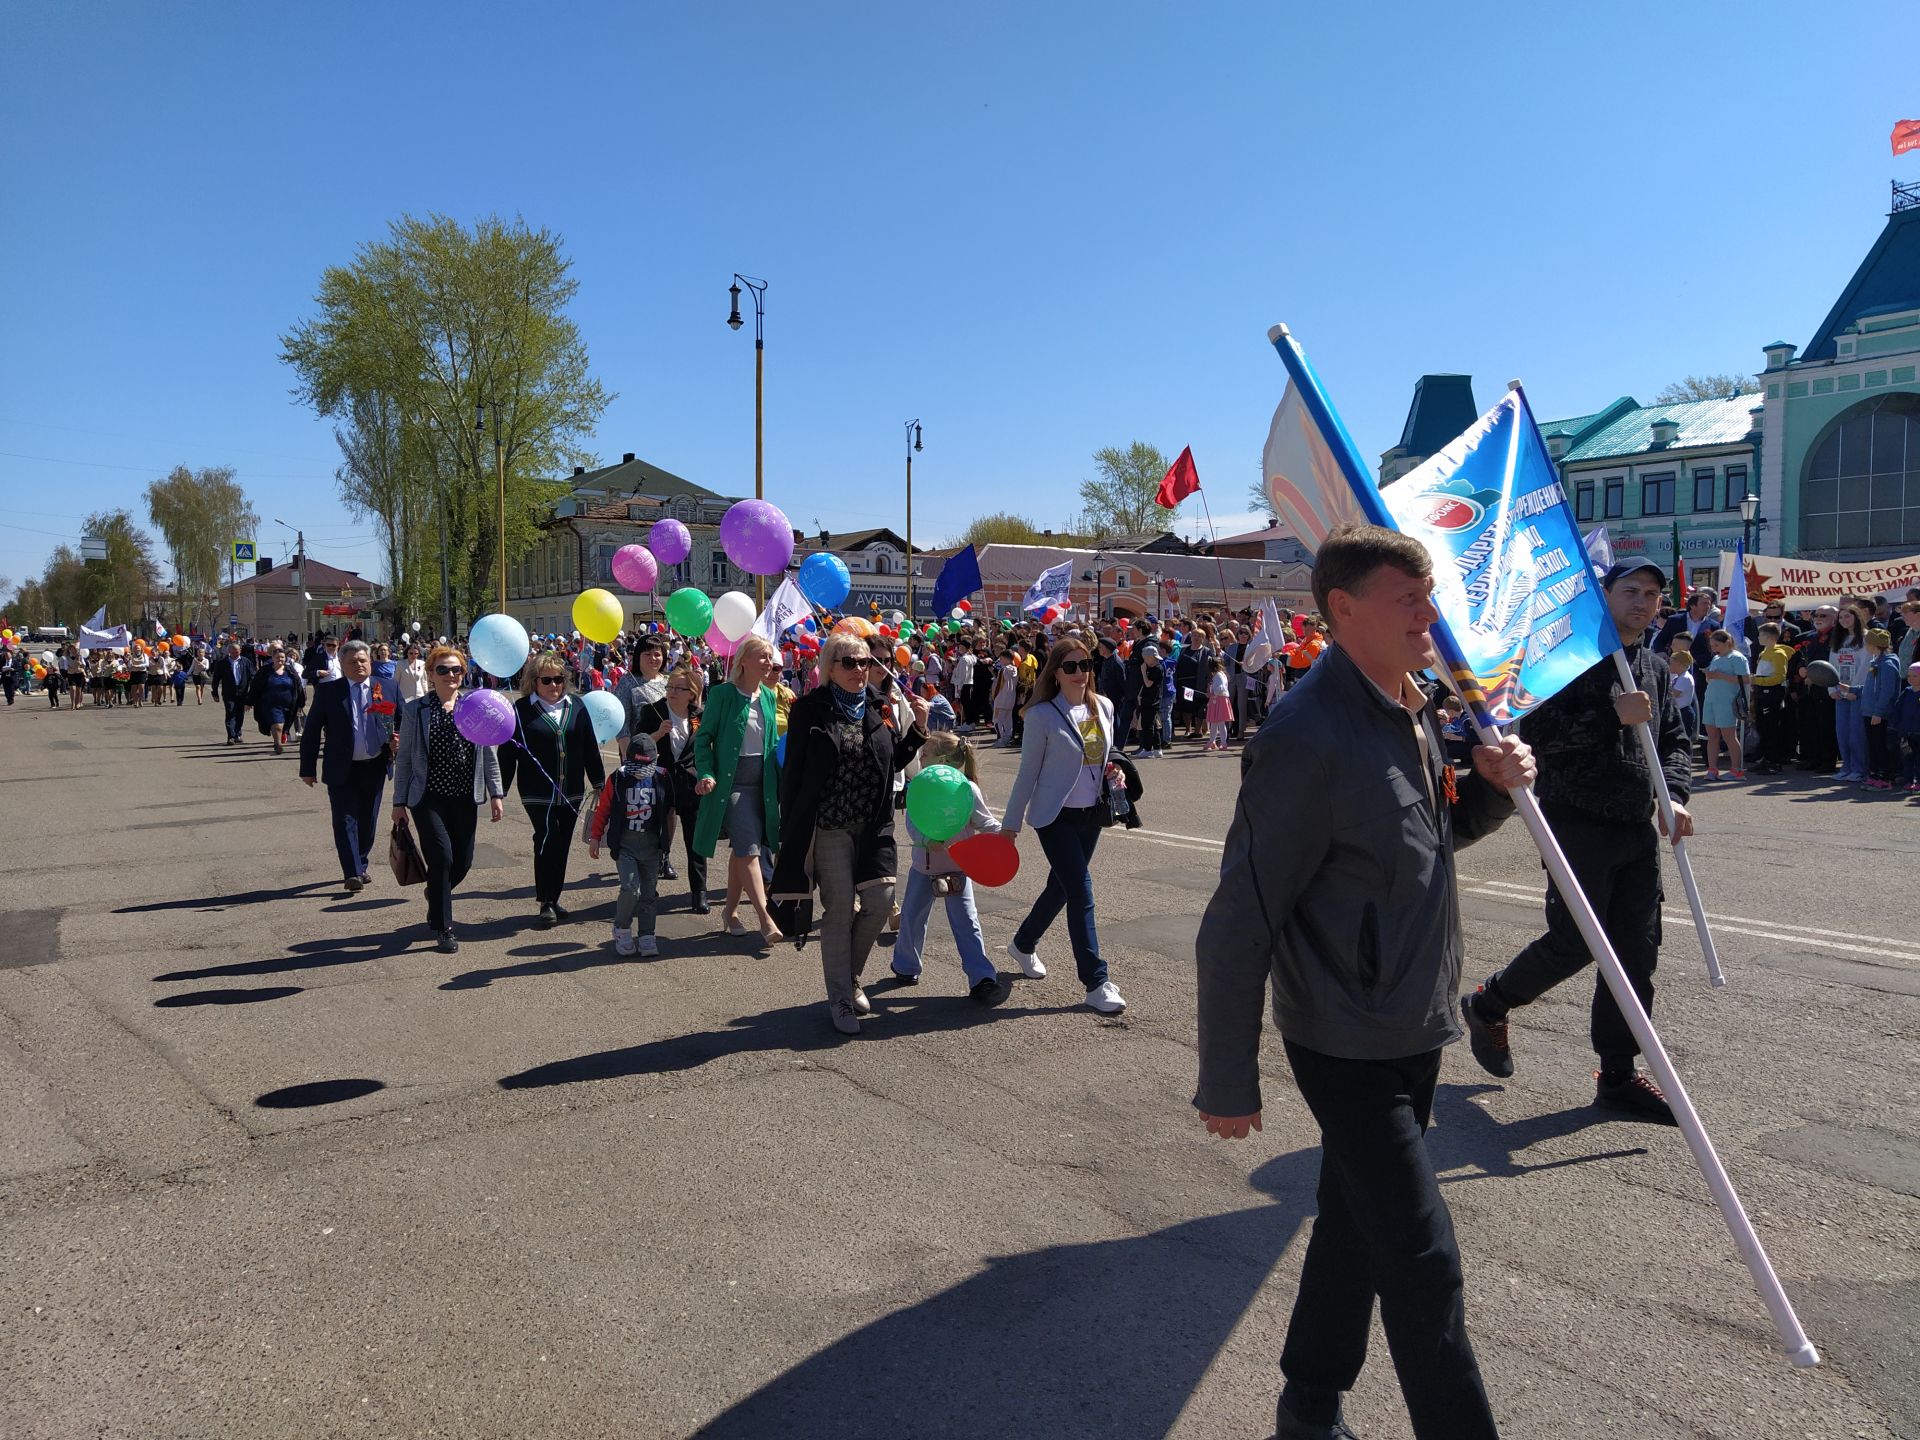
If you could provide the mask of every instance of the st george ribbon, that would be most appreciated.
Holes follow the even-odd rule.
[[[1531,578],[1506,586],[1496,572],[1477,588],[1471,583],[1496,557],[1460,569],[1474,542],[1463,543],[1444,583],[1469,592],[1461,628],[1444,600],[1432,634],[1442,664],[1451,676],[1471,676],[1479,691],[1461,695],[1483,744],[1499,740],[1487,679],[1497,689],[1519,646],[1518,666],[1504,695],[1509,706],[1526,694],[1531,705],[1552,697],[1548,663],[1564,684],[1608,651],[1623,658],[1607,607],[1597,605],[1607,624],[1581,640],[1587,660],[1561,659],[1556,652],[1576,643],[1571,622],[1558,642],[1527,652],[1534,636],[1513,634],[1504,613],[1522,592],[1537,596],[1544,578],[1548,593],[1527,603],[1527,625],[1593,613],[1570,586],[1563,604],[1552,604],[1553,586],[1564,572],[1540,573],[1555,549],[1538,523],[1551,506],[1543,497],[1527,507],[1536,513],[1466,518],[1460,530],[1507,536],[1507,548],[1533,568]],[[1316,551],[1335,525],[1351,520],[1404,530],[1337,415],[1304,352],[1283,325],[1267,332],[1291,379],[1268,433],[1263,472],[1267,491],[1280,516],[1309,550]],[[1810,1366],[1820,1363],[1706,1132],[1693,1103],[1528,785],[1509,793],[1662,1091],[1793,1365]],[[1439,508],[1445,520],[1468,514],[1444,506],[1428,483],[1393,498],[1430,524]],[[1573,540],[1567,554],[1597,603],[1588,563],[1556,478],[1552,489]],[[1539,438],[1516,388],[1508,412],[1515,426]],[[1486,492],[1496,508],[1506,509],[1509,493],[1504,484]],[[1447,569],[1444,549],[1435,555],[1437,572]],[[1525,434],[1508,443],[1525,454]],[[1500,414],[1499,405],[1468,436]],[[1478,488],[1467,498],[1483,505]],[[1505,659],[1489,664],[1506,644]]]
[[[1621,646],[1615,625],[1593,576],[1582,537],[1521,390],[1514,388],[1447,447],[1379,492],[1395,528],[1423,542],[1435,564],[1434,601],[1459,649],[1451,679],[1467,704],[1479,703],[1499,726],[1515,721]]]

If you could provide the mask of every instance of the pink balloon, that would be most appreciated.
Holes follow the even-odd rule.
[[[793,533],[786,516],[772,503],[759,499],[746,499],[735,503],[723,517],[719,531],[721,544],[729,559],[746,573],[765,576],[784,573],[793,555]]]
[[[614,580],[628,591],[639,592],[651,591],[657,583],[658,569],[654,554],[641,544],[629,544],[618,549],[612,559],[611,568]]]
[[[704,637],[704,643],[715,654],[723,658],[730,658],[736,647],[736,642],[729,640],[715,622],[709,629]]]
[[[662,565],[675,565],[686,559],[692,549],[692,539],[687,527],[678,520],[667,518],[654,523],[650,530],[647,545],[655,559]]]
[[[461,697],[456,703],[454,711],[455,726],[461,735],[475,745],[494,746],[508,742],[514,733],[515,721],[513,707],[501,692],[492,690],[474,690]]]

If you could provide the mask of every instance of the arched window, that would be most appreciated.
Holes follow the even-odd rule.
[[[1811,552],[1920,543],[1920,395],[1896,392],[1859,403],[1832,420],[1808,453],[1803,472],[1801,496],[1801,549]]]
[[[873,555],[873,573],[881,575],[891,574],[891,559],[886,555],[882,553]]]

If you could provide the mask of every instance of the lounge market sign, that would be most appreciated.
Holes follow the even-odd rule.
[[[1806,609],[1833,602],[1844,596],[1885,597],[1891,600],[1903,599],[1908,588],[1920,587],[1920,555],[1854,563],[1844,563],[1749,554],[1744,562],[1748,599],[1756,605],[1781,602],[1789,609]],[[1736,552],[1722,550],[1719,559],[1721,577],[1731,578],[1737,566]],[[1728,596],[1730,585],[1722,584],[1722,599]]]

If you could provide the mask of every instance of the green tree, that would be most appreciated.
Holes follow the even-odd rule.
[[[1658,392],[1651,403],[1664,404],[1703,400],[1728,398],[1759,392],[1760,386],[1754,378],[1746,375],[1724,374],[1690,375],[1667,385]]]
[[[456,605],[469,618],[494,608],[499,590],[496,453],[505,475],[505,551],[509,564],[536,541],[538,523],[562,489],[546,479],[594,458],[581,447],[613,397],[590,375],[586,347],[565,309],[578,289],[556,235],[490,216],[469,228],[442,215],[395,221],[386,240],[363,245],[351,263],[322,273],[315,317],[299,322],[282,339],[282,358],[297,375],[295,397],[341,423],[342,491],[349,505],[403,531],[404,540],[389,544],[390,581],[404,593],[415,589],[421,550],[444,536],[452,557]]]
[[[108,624],[134,624],[143,617],[147,601],[157,584],[158,574],[150,537],[136,525],[127,509],[119,509],[91,514],[82,525],[82,537],[105,542],[107,558],[82,564],[74,592],[82,621],[104,605]],[[59,547],[54,554],[59,558],[66,547]]]
[[[1173,511],[1157,505],[1154,497],[1169,467],[1169,461],[1155,446],[1135,440],[1125,451],[1110,447],[1094,452],[1095,478],[1082,481],[1078,490],[1083,512],[1075,528],[1100,537],[1138,534],[1163,528]]]
[[[151,482],[146,493],[149,516],[165,541],[175,573],[175,629],[184,629],[197,622],[212,629],[220,616],[222,581],[232,581],[231,545],[234,540],[254,538],[260,520],[237,482],[232,467],[208,467],[196,472],[178,464],[164,479]]]
[[[953,544],[956,548],[971,544],[980,547],[993,543],[1012,544],[1037,544],[1041,539],[1040,529],[1031,521],[1012,512],[998,512],[976,518]]]

